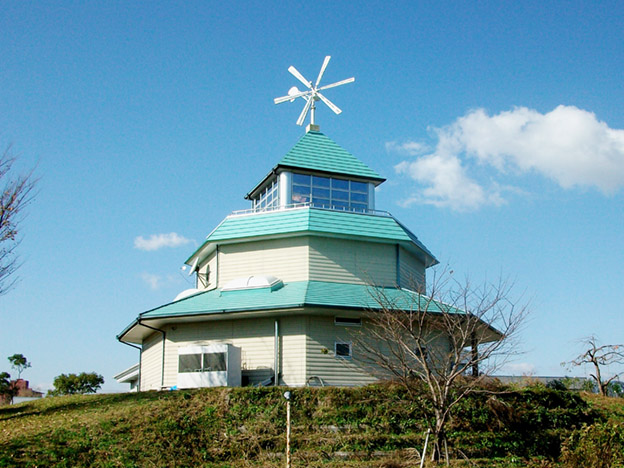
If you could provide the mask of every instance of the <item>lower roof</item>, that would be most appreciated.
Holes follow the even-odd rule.
[[[311,307],[328,309],[375,310],[386,308],[401,310],[426,310],[432,313],[451,312],[461,312],[456,309],[409,290],[397,288],[385,288],[359,284],[312,281],[287,282],[279,289],[264,288],[227,291],[216,289],[202,292],[142,313],[116,337],[120,340],[137,343],[137,338],[149,330],[138,333],[137,328],[145,327],[142,323],[175,319],[197,320],[202,317],[209,319],[222,314],[235,314],[246,317],[251,312],[269,313]]]

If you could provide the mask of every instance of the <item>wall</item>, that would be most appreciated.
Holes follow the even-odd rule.
[[[234,279],[251,275],[272,275],[284,281],[304,281],[308,279],[308,251],[307,238],[303,237],[289,238],[221,245],[219,249],[219,288]]]
[[[310,258],[309,262],[310,274],[310,280],[364,284],[372,284],[382,286],[396,286],[396,245],[354,241],[342,239],[310,237]]]
[[[400,275],[399,286],[424,294],[426,293],[425,284],[425,265],[415,256],[402,247],[399,247],[399,255]]]

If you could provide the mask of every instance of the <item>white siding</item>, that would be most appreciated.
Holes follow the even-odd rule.
[[[199,267],[197,275],[196,288],[199,289],[212,289],[216,287],[217,267],[217,256],[216,251],[211,253],[203,263]]]
[[[282,374],[281,383],[290,386],[304,386],[306,377],[305,369],[306,357],[306,339],[305,335],[307,318],[302,316],[295,317],[285,317],[280,319],[281,351],[281,372]]]
[[[219,287],[234,279],[251,275],[272,275],[284,281],[304,281],[308,279],[308,251],[307,238],[301,237],[297,238],[288,238],[264,241],[248,242],[237,244],[221,245],[219,255]]]
[[[396,286],[396,245],[367,242],[362,242],[339,239],[312,237],[310,241],[310,280],[366,284],[372,284],[382,286]]]
[[[143,349],[141,355],[141,379],[140,388],[142,391],[147,390],[161,389],[162,367],[162,344],[163,346],[162,334],[158,333],[152,333],[143,343]]]
[[[359,359],[357,347],[354,342],[361,328],[355,327],[335,326],[334,317],[320,316],[310,316],[307,323],[308,333],[306,344],[307,365],[306,367],[307,379],[314,377],[320,377],[326,385],[348,386],[363,385],[376,381],[377,379],[363,370]],[[352,343],[353,358],[348,359],[336,357],[334,353],[334,346],[336,341]]]
[[[425,269],[424,264],[408,251],[401,247],[399,250],[400,278],[400,286],[425,294]]]
[[[165,387],[175,386],[177,382],[178,360],[178,348],[196,344],[207,344],[211,342],[229,343],[241,349],[241,366],[244,376],[248,377],[251,385],[273,376],[274,372],[274,318],[259,318],[257,319],[225,320],[180,324],[166,329]],[[282,383],[295,386],[305,384],[305,352],[304,317],[285,317],[279,319],[280,337],[280,366],[282,374]],[[142,373],[158,377],[158,386],[149,388],[160,388],[161,357],[145,361]],[[162,347],[156,346],[161,354]]]

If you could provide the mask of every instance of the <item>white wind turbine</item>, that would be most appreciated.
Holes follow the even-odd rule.
[[[305,91],[301,91],[295,86],[290,89],[287,96],[280,97],[274,99],[274,103],[277,104],[288,101],[293,102],[296,98],[300,97],[306,101],[306,103],[297,121],[297,125],[302,125],[309,110],[310,112],[310,124],[315,126],[315,111],[316,109],[315,102],[319,100],[323,101],[335,114],[339,114],[343,111],[325,97],[320,91],[356,81],[354,77],[320,87],[319,84],[330,60],[331,56],[326,56],[315,84],[305,79],[301,73],[293,66],[288,67],[289,72],[309,89]]]

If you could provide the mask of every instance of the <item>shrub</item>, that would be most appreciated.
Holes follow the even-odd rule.
[[[566,467],[590,466],[596,468],[624,467],[624,424],[610,422],[587,425],[576,431],[564,442],[561,460]]]

